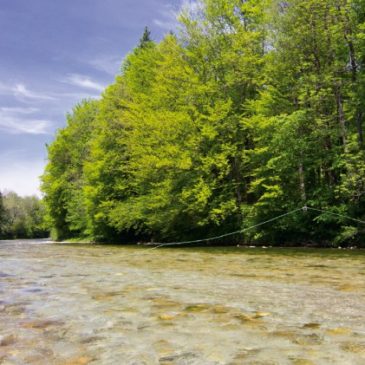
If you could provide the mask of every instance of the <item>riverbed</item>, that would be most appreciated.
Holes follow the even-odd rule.
[[[316,364],[365,365],[365,255],[364,251],[237,248],[166,248],[154,249],[131,246],[117,246],[58,244],[45,241],[19,241],[0,241],[0,364],[75,365],[97,364],[124,365],[160,364],[165,365],[240,365],[311,365]]]

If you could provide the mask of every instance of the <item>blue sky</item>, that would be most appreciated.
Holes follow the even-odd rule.
[[[153,39],[160,40],[166,32],[176,27],[175,14],[187,0],[0,0],[0,191],[12,190],[22,195],[39,194],[39,179],[46,162],[46,146],[54,137],[55,131],[65,125],[65,116],[77,102],[83,98],[99,96],[105,86],[112,83],[124,57],[137,43],[146,25],[151,29]]]

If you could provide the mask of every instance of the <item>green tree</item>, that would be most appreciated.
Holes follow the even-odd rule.
[[[139,48],[143,48],[148,47],[148,46],[152,41],[151,37],[151,33],[147,26],[144,29],[143,35],[142,36],[139,42]]]
[[[354,115],[359,114],[354,107],[352,92],[357,89],[357,64],[354,60],[355,54],[356,25],[354,21],[355,1],[313,1],[309,0],[301,1],[294,0],[284,3],[275,1],[271,9],[270,36],[272,50],[267,58],[265,87],[261,92],[261,97],[254,106],[258,115],[251,124],[256,131],[257,144],[255,154],[258,164],[251,190],[258,196],[255,206],[256,219],[263,219],[306,203],[315,206],[351,215],[348,204],[343,205],[343,198],[338,193],[338,188],[356,168],[350,165],[361,159],[360,145],[351,147],[357,158],[350,152],[350,141],[357,132]],[[317,240],[334,240],[344,222],[326,214],[317,218],[316,230],[306,216],[296,222],[291,219],[282,221],[281,227],[275,226],[275,234],[280,234],[280,240],[286,238],[292,239],[296,235],[297,239],[312,237]],[[361,185],[361,176],[354,179]]]
[[[30,196],[22,197],[13,192],[8,192],[3,195],[3,222],[1,234],[1,238],[39,238],[48,237],[49,231],[45,218],[45,209],[42,201],[35,196]]]
[[[89,143],[93,130],[93,123],[97,113],[98,107],[98,101],[84,101],[74,108],[73,113],[67,116],[67,127],[59,131],[54,142],[48,148],[48,161],[42,180],[42,190],[45,194],[45,201],[52,226],[54,230],[53,234],[55,238],[60,239],[69,237],[73,235],[84,235],[87,225],[86,209],[83,192],[84,181],[83,174],[83,168],[89,154]]]
[[[6,213],[3,201],[3,196],[1,192],[0,193],[0,237],[1,239],[4,235],[4,231],[6,222]]]
[[[153,42],[146,27],[138,45],[124,60],[120,74],[97,102],[82,102],[68,117],[67,126],[59,132],[49,148],[49,163],[43,178],[43,189],[49,216],[58,238],[76,235],[90,236],[97,240],[126,241],[151,239],[172,241],[223,234],[254,225],[307,204],[327,211],[323,214],[305,213],[286,217],[276,223],[262,227],[234,239],[275,243],[317,241],[333,244],[360,242],[364,230],[342,216],[364,217],[365,182],[363,122],[364,116],[365,0],[245,0],[198,0],[192,10],[185,9],[180,16],[181,30],[179,35],[169,34],[159,43]]]

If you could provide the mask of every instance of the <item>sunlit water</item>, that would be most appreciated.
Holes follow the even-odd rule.
[[[365,364],[365,254],[361,252],[255,249],[150,249],[134,247],[71,245],[52,244],[40,241],[0,241],[0,364],[58,364],[62,365],[109,364],[197,364],[258,365]]]

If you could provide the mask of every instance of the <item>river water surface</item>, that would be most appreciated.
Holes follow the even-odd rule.
[[[99,364],[139,364],[262,365],[365,364],[365,256],[363,252],[331,250],[324,251],[257,249],[150,249],[135,247],[98,246],[54,244],[43,241],[0,241],[0,364],[74,365]]]

